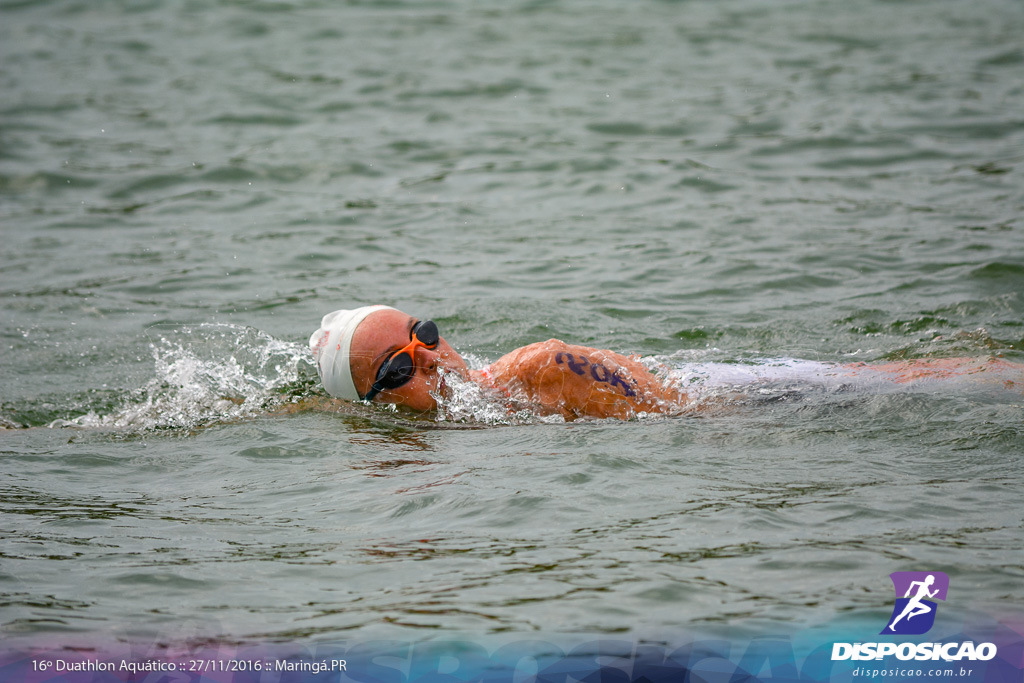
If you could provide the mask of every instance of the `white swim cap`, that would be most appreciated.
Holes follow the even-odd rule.
[[[388,306],[375,305],[346,310],[338,310],[324,316],[321,322],[321,327],[310,337],[309,344],[316,360],[318,371],[325,389],[333,397],[350,400],[359,400],[360,396],[354,384],[350,363],[350,347],[353,336],[360,323],[370,314],[380,310],[396,310]]]

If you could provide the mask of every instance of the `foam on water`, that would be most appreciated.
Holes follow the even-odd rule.
[[[550,421],[550,418],[542,418],[527,409],[510,407],[506,398],[471,381],[462,378],[454,373],[448,372],[443,373],[445,389],[432,393],[438,405],[436,418],[438,422],[446,422],[470,424],[475,423],[490,425],[514,425],[534,423],[540,421]]]
[[[298,399],[307,385],[300,381],[311,361],[306,346],[276,339],[253,328],[228,324],[204,324],[163,331],[156,327],[152,330],[161,336],[149,346],[154,362],[154,376],[141,387],[128,395],[118,409],[106,415],[92,410],[71,420],[55,420],[50,427],[83,427],[125,429],[136,431],[155,429],[194,428],[218,422],[243,419],[265,414],[276,407]]]

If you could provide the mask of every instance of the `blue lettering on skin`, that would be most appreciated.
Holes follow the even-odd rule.
[[[584,376],[588,372],[595,381],[609,384],[610,386],[620,388],[623,394],[628,397],[636,397],[635,389],[615,372],[598,363],[591,363],[586,357],[581,355],[578,360],[574,354],[559,351],[555,356],[555,364],[566,364],[571,371],[580,376]]]
[[[578,375],[582,376],[586,373],[586,369],[590,364],[588,359],[584,356],[580,356],[580,360],[577,361],[576,356],[570,353],[560,352],[555,355],[555,362],[558,364],[564,364],[568,365],[569,369]]]
[[[621,386],[624,394],[629,397],[635,397],[637,392],[617,374],[613,373],[609,382],[613,387],[617,385]]]

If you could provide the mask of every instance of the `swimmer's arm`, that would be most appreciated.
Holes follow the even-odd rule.
[[[569,420],[581,417],[605,417],[628,418],[642,412],[675,412],[685,401],[685,395],[664,385],[640,363],[633,359],[614,352],[567,344],[553,339],[524,347],[506,355],[489,367],[490,383],[500,389],[504,389],[514,398],[524,399],[537,406],[546,414],[559,414]]]
[[[962,358],[918,359],[877,363],[856,363],[843,366],[844,370],[852,375],[863,376],[878,376],[899,384],[908,383],[920,380],[951,380],[970,377],[974,381],[999,383],[1010,389],[1024,382],[1024,366],[998,357],[980,358]]]

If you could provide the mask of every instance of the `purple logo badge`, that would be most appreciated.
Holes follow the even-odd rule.
[[[895,572],[890,575],[893,582],[896,596],[895,605],[887,626],[879,633],[884,634],[917,635],[924,634],[933,627],[937,608],[936,600],[946,600],[949,583],[949,577],[943,572]]]

